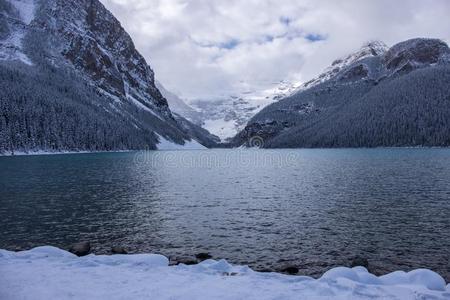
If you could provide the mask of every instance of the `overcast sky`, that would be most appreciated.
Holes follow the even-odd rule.
[[[450,0],[444,0],[228,0],[100,0],[104,5],[112,11],[132,37],[138,50],[142,53],[156,73],[156,77],[168,89],[187,99],[211,99],[239,92],[268,89],[281,80],[296,81],[305,81],[317,75],[335,59],[358,49],[364,43],[371,40],[382,40],[389,46],[406,39],[416,37],[434,37],[450,41]]]

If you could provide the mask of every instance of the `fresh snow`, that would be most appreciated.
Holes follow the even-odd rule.
[[[162,117],[151,109],[146,106],[132,96],[128,94],[127,93],[127,98],[131,100],[137,107],[150,113],[159,119],[163,121],[165,121]]]
[[[159,136],[157,133],[159,142],[157,145],[157,149],[160,150],[202,150],[207,149],[207,148],[199,143],[195,140],[193,139],[190,141],[185,141],[185,145],[181,145],[166,139],[160,135]]]
[[[36,300],[45,299],[150,299],[154,300],[185,299],[207,300],[216,299],[284,299],[343,299],[450,299],[450,286],[437,274],[429,270],[421,269],[406,273],[399,271],[383,276],[377,277],[371,274],[363,267],[348,268],[340,267],[328,271],[319,279],[302,276],[291,276],[274,273],[262,273],[256,272],[245,266],[232,266],[224,260],[207,260],[197,265],[189,266],[183,265],[169,266],[169,260],[162,255],[150,254],[124,255],[90,255],[79,258],[68,252],[53,247],[45,246],[22,252],[12,252],[0,249],[0,299],[32,299]]]
[[[34,18],[35,14],[35,5],[34,0],[9,0],[19,12],[21,18],[23,22],[27,25],[31,23]]]
[[[33,64],[26,54],[23,53],[22,48],[22,40],[25,34],[24,31],[19,30],[19,31],[14,32],[5,40],[0,43],[0,60],[13,60],[11,61],[17,60],[22,62],[28,65],[33,65]]]

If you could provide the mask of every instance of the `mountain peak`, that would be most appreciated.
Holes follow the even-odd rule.
[[[376,40],[364,43],[360,49],[345,57],[335,60],[322,74],[315,78],[305,83],[299,90],[303,90],[312,87],[329,80],[333,78],[342,71],[357,62],[370,57],[376,57],[383,56],[389,50],[385,43]]]
[[[364,43],[360,49],[353,53],[343,58],[336,60],[332,63],[332,66],[338,66],[338,65],[342,68],[367,57],[378,56],[384,55],[389,49],[386,44],[380,41],[371,41]]]
[[[388,70],[400,70],[416,68],[425,65],[435,64],[441,61],[450,61],[450,49],[446,43],[439,39],[415,38],[394,45],[385,55],[384,60]]]
[[[358,53],[362,54],[364,57],[373,56],[380,56],[385,54],[389,49],[389,48],[384,42],[375,40],[364,43]]]
[[[378,40],[371,40],[373,41],[369,41],[363,44],[360,51],[369,50],[370,50],[372,55],[375,56],[377,56],[385,54],[389,49],[387,45],[383,42]]]

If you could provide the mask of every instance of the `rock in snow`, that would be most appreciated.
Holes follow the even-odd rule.
[[[202,261],[205,260],[210,259],[213,257],[208,253],[198,253],[196,256],[197,259]]]
[[[127,250],[123,247],[119,246],[115,246],[111,248],[111,253],[114,254],[128,254]]]
[[[369,268],[369,264],[368,260],[362,257],[356,257],[352,260],[351,267],[363,266],[361,267]]]
[[[89,242],[81,242],[74,244],[70,247],[69,252],[70,252],[78,256],[85,256],[89,254],[91,247]]]
[[[127,255],[90,255],[83,257],[78,257],[68,252],[49,246],[16,253],[0,249],[0,299],[189,299],[347,299],[450,299],[450,285],[446,285],[442,277],[431,271],[422,269],[406,273],[401,271],[378,277],[369,273],[365,267],[346,268],[341,267],[330,270],[319,279],[302,276],[291,276],[274,273],[262,273],[256,272],[245,266],[232,266],[224,260],[217,261],[209,259],[199,264],[191,266],[184,265],[170,266],[167,258],[161,255],[149,254]]]
[[[299,272],[299,268],[295,266],[288,266],[284,268],[280,271],[287,274],[294,275],[298,273]]]

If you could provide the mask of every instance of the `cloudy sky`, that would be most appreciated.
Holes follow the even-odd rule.
[[[268,89],[281,80],[294,81],[306,81],[319,73],[335,59],[358,49],[364,43],[371,40],[381,40],[390,46],[399,41],[415,37],[434,37],[450,41],[450,1],[446,0],[300,0],[100,0],[104,5],[113,12],[133,38],[137,47],[155,71],[157,79],[169,89],[186,99],[212,99],[236,93]]]

